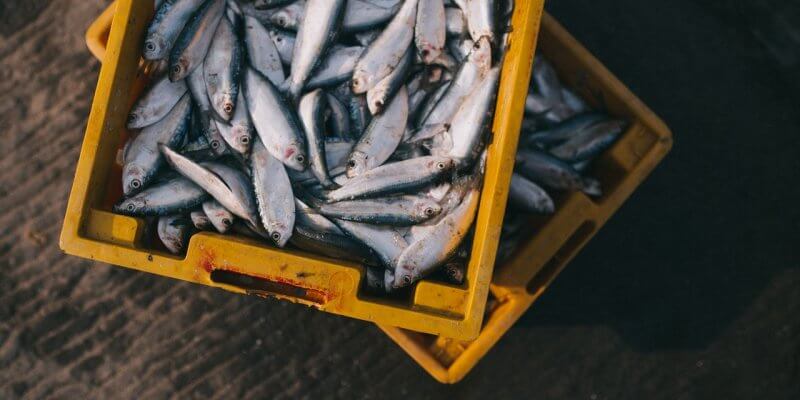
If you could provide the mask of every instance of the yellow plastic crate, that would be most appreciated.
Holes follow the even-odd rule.
[[[539,44],[540,51],[555,67],[564,83],[578,92],[595,107],[608,110],[611,115],[624,117],[633,122],[628,130],[613,147],[594,163],[592,174],[602,182],[605,195],[594,200],[579,192],[573,193],[557,204],[556,212],[553,216],[532,218],[530,226],[533,236],[515,252],[511,259],[495,271],[490,288],[496,303],[489,311],[484,326],[478,338],[472,341],[420,333],[381,324],[380,327],[414,359],[436,379],[443,383],[454,383],[461,380],[530,307],[568,263],[614,213],[671,149],[672,135],[666,125],[549,15],[545,14],[542,19]]]
[[[511,174],[544,0],[517,1],[512,20],[514,29],[510,36],[510,46],[503,65],[493,128],[493,139],[488,148],[488,158],[466,282],[461,287],[426,280],[417,284],[408,300],[402,301],[367,296],[362,290],[365,271],[362,266],[299,251],[275,249],[249,239],[204,232],[192,236],[184,258],[141,247],[144,220],[110,213],[111,205],[120,195],[120,170],[114,163],[115,155],[127,136],[124,122],[130,106],[147,79],[139,67],[144,32],[153,14],[151,1],[117,0],[112,20],[106,50],[61,234],[60,246],[66,253],[165,276],[216,287],[239,293],[275,297],[307,305],[328,312],[422,332],[467,340],[475,338],[480,331],[505,208]],[[99,38],[87,40],[96,55],[100,53]],[[102,37],[102,22],[89,31]]]

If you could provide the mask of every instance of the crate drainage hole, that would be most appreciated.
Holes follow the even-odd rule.
[[[234,286],[245,290],[247,294],[261,296],[286,296],[319,304],[325,304],[329,296],[327,296],[322,290],[311,289],[288,283],[278,282],[263,278],[225,270],[213,270],[210,274],[211,281],[218,283]]]

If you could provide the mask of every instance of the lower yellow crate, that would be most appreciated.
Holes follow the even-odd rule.
[[[487,316],[479,337],[472,341],[463,341],[386,326],[379,326],[385,332],[438,381],[445,383],[454,383],[461,380],[531,306],[569,262],[614,213],[671,149],[672,135],[666,125],[549,15],[545,14],[541,22],[539,50],[555,66],[563,83],[579,92],[595,108],[606,110],[612,115],[624,117],[631,121],[631,126],[621,139],[597,161],[591,173],[602,182],[605,195],[594,200],[581,193],[572,193],[557,204],[558,212],[551,217],[536,217],[531,219],[531,238],[519,248],[508,262],[496,268],[490,289],[495,301],[493,305],[487,305]]]

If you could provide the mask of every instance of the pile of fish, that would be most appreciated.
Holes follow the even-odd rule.
[[[585,101],[568,88],[562,85],[553,66],[543,57],[537,54],[533,70],[530,91],[525,103],[525,115],[520,134],[517,160],[512,177],[509,193],[509,208],[506,214],[498,252],[497,261],[502,262],[508,258],[518,246],[530,233],[527,218],[520,218],[520,214],[553,214],[556,205],[548,191],[581,191],[593,198],[602,194],[601,185],[597,180],[585,175],[594,160],[614,143],[627,127],[626,121],[613,118],[601,112],[592,111]]]
[[[403,288],[447,265],[468,236],[477,210],[488,129],[491,119],[512,4],[506,0],[473,0],[156,0],[156,13],[146,32],[142,53],[153,80],[131,109],[126,125],[133,133],[121,153],[123,197],[113,208],[120,214],[153,218],[160,241],[171,253],[183,253],[192,233],[204,230],[258,237],[281,248],[287,245],[326,256],[363,263],[386,291]]]

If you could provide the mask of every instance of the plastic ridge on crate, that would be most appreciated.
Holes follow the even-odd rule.
[[[605,195],[593,200],[578,191],[559,201],[554,216],[531,218],[531,230],[536,233],[515,252],[509,260],[495,271],[490,289],[496,301],[487,318],[478,338],[471,341],[419,333],[380,324],[381,328],[415,360],[437,380],[444,383],[454,383],[461,380],[531,306],[569,262],[613,214],[672,148],[672,135],[666,125],[549,15],[545,14],[542,19],[539,44],[540,51],[554,66],[565,84],[575,89],[596,108],[607,110],[611,115],[627,117],[633,124],[616,144],[595,162],[592,172],[603,184]]]
[[[475,233],[464,286],[458,286],[424,280],[416,284],[407,301],[368,296],[361,290],[365,272],[362,266],[295,250],[278,249],[250,239],[203,232],[192,236],[184,258],[143,247],[145,220],[110,213],[111,206],[121,193],[120,168],[113,163],[117,152],[128,135],[123,124],[131,104],[147,79],[139,66],[144,32],[153,14],[152,1],[117,0],[106,51],[68,204],[59,245],[66,253],[169,277],[220,288],[239,293],[269,296],[304,304],[327,312],[418,331],[466,340],[474,339],[480,333],[507,197],[508,189],[544,0],[517,1],[512,20],[514,28],[509,37],[509,48],[503,64],[482,193],[475,225]]]

